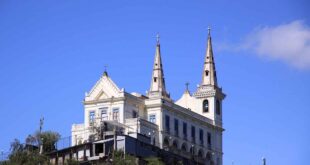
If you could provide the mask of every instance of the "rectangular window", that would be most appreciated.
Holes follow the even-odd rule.
[[[193,125],[191,128],[191,133],[192,141],[195,142],[195,127]]]
[[[200,142],[202,145],[204,140],[203,139],[204,134],[203,136],[203,130],[201,128],[199,131],[199,136]]]
[[[187,123],[183,122],[183,135],[186,140],[187,137]]]
[[[167,114],[165,117],[165,127],[167,132],[170,132],[170,118]]]
[[[89,114],[89,124],[92,125],[94,124],[95,118],[95,111],[90,111]]]
[[[150,116],[149,114],[149,121],[152,123],[156,123],[156,115],[155,114],[151,114]]]
[[[119,121],[119,108],[113,108],[113,112],[112,119],[115,120]]]
[[[101,107],[103,108],[99,108],[99,110],[101,113],[101,120],[103,121],[104,120],[108,120],[108,113],[107,112],[108,108],[106,107]]]
[[[208,132],[207,135],[207,142],[210,147],[211,145],[211,133]]]
[[[221,105],[219,100],[217,100],[216,103],[216,114],[218,115],[222,114],[220,113],[221,109]]]
[[[178,119],[174,119],[174,127],[175,135],[178,136],[179,130],[179,124]]]
[[[134,109],[132,112],[132,116],[133,118],[137,118],[137,116],[138,116],[136,111]]]

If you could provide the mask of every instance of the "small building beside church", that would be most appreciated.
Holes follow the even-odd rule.
[[[206,50],[202,73],[198,73],[197,76],[201,76],[201,83],[193,94],[187,88],[179,100],[173,101],[169,93],[166,88],[160,48],[160,44],[159,39],[157,39],[154,63],[151,77],[150,88],[146,95],[141,94],[134,92],[128,92],[116,85],[106,71],[103,74],[90,91],[86,94],[83,102],[84,106],[84,123],[72,125],[72,146],[89,143],[91,141],[102,140],[103,138],[113,134],[124,135],[136,138],[141,135],[149,138],[148,143],[162,149],[187,158],[195,157],[206,162],[203,164],[208,164],[223,165],[223,157],[222,136],[223,132],[222,117],[223,113],[222,106],[222,102],[225,96],[218,84],[210,32],[209,30]]]

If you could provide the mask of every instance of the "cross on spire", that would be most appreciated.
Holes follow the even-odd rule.
[[[104,66],[104,71],[106,72],[107,71],[107,67],[109,66],[105,65]]]
[[[210,33],[211,29],[210,26],[208,26],[208,34],[210,37]]]
[[[159,44],[159,40],[160,38],[159,33],[157,33],[156,38],[157,44]]]
[[[185,83],[186,89],[186,91],[190,91],[188,90],[189,84],[189,82],[187,82]]]
[[[108,66],[106,65],[104,65],[104,76],[108,76],[107,69]]]

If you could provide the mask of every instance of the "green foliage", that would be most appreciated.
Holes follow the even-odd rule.
[[[33,135],[31,135],[29,134],[25,140],[26,144],[38,146],[39,144],[39,140]]]
[[[136,159],[135,157],[128,154],[124,154],[124,152],[122,151],[116,151],[114,156],[113,163],[111,164],[116,165],[132,165],[136,164]]]
[[[79,162],[76,160],[67,160],[65,164],[66,165],[79,165]]]
[[[41,133],[37,132],[35,136],[37,140],[42,142],[43,144],[43,152],[46,153],[53,151],[56,149],[56,144],[55,146],[56,142],[60,139],[60,134],[56,132],[48,131],[46,131]]]
[[[46,156],[38,154],[38,150],[33,150],[28,147],[28,149],[26,145],[21,144],[19,140],[15,139],[14,140],[11,144],[11,153],[9,156],[9,160],[1,163],[1,165],[31,165],[38,164],[45,165],[50,163],[48,163],[48,159]]]
[[[11,144],[11,150],[12,154],[17,153],[23,151],[24,147],[20,142],[18,139],[14,139],[13,143],[12,141]]]
[[[49,165],[49,158],[43,154],[39,154],[39,144],[43,143],[43,153],[47,153],[52,151],[56,149],[55,143],[60,139],[60,135],[57,132],[47,131],[40,133],[37,132],[33,135],[28,135],[25,141],[26,143],[25,145],[21,144],[19,140],[15,138],[11,145],[11,153],[9,156],[9,160],[0,163],[0,165],[38,165],[36,164],[45,165]],[[107,162],[103,162],[99,164],[112,165],[131,165],[138,164],[137,158],[131,155],[126,154],[122,151],[116,151],[114,154],[114,158],[110,157]],[[165,164],[160,158],[152,157],[145,159],[148,165],[163,165]],[[80,163],[76,160],[67,160],[64,165],[77,165]]]
[[[60,139],[60,134],[56,132],[50,131],[46,131],[44,132],[37,132],[32,135],[28,135],[26,139],[25,140],[26,144],[38,146],[42,143],[43,145],[43,152],[46,153],[50,152],[56,149],[56,145],[55,147],[56,142]]]
[[[164,165],[164,163],[160,158],[156,157],[152,157],[144,159],[147,161],[147,165]]]
[[[43,145],[43,153],[47,153],[52,151],[56,149],[55,143],[59,140],[60,136],[59,133],[50,131],[46,131],[41,133],[37,132],[33,135],[28,135],[26,139],[25,140],[26,144],[24,146],[18,139],[14,139],[14,140],[11,144],[11,153],[9,156],[9,160],[2,162],[0,162],[0,165],[35,165],[37,164],[46,165],[50,164],[49,161],[48,157],[43,154],[39,154],[39,144],[42,143]],[[69,165],[78,165],[78,163],[73,161],[70,161],[66,163]]]

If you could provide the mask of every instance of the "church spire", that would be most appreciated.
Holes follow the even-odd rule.
[[[159,35],[157,34],[156,38],[157,38],[156,50],[155,54],[155,58],[154,62],[152,75],[151,86],[149,91],[148,94],[149,97],[155,95],[160,95],[164,97],[169,98],[169,96],[166,90],[165,86],[165,82],[163,70],[161,58],[160,45],[159,39]]]
[[[203,70],[202,79],[201,85],[208,85],[217,86],[217,80],[215,66],[214,60],[212,47],[211,36],[210,32],[211,30],[209,26],[208,29],[208,36],[207,47],[204,64]]]

